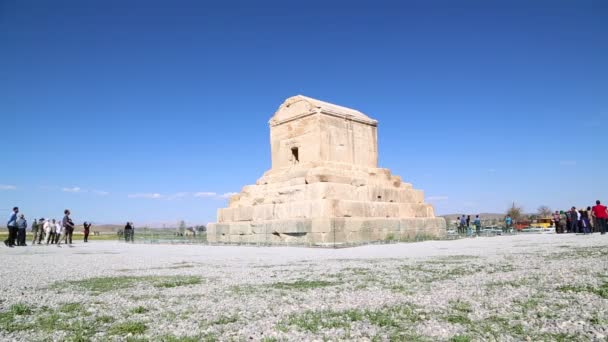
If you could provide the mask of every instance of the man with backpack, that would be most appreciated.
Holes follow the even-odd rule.
[[[65,244],[69,243],[71,246],[72,242],[72,235],[74,228],[74,224],[70,217],[68,216],[72,213],[67,209],[63,211],[65,215],[63,218],[62,223],[63,233],[65,236]],[[60,247],[61,241],[61,236],[56,246]]]

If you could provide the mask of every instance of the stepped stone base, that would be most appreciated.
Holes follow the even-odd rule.
[[[208,238],[210,242],[227,243],[287,243],[321,245],[326,244],[346,244],[399,239],[405,240],[423,236],[434,237],[444,237],[446,233],[446,224],[444,218],[318,218],[316,219],[291,219],[250,222],[246,221],[242,222],[218,223],[210,224],[208,228]]]
[[[208,241],[222,243],[291,243],[314,244],[345,244],[394,239],[406,239],[418,236],[442,237],[446,234],[444,218],[435,218],[433,207],[424,202],[424,193],[391,173],[389,169],[378,167],[377,134],[377,122],[359,111],[302,96],[296,96],[285,100],[270,121],[270,134],[272,167],[254,184],[243,187],[241,192],[232,196],[226,208],[218,209],[217,222],[208,226]]]

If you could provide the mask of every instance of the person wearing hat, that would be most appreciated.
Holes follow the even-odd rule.
[[[20,214],[18,219],[16,223],[17,223],[18,232],[17,235],[17,246],[27,246],[26,241],[26,234],[27,222],[25,219],[24,214]]]

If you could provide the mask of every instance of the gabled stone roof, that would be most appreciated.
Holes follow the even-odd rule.
[[[285,100],[268,123],[275,125],[317,113],[321,113],[334,116],[342,117],[356,121],[376,126],[378,122],[357,110],[337,105],[326,102],[301,95],[296,95]]]

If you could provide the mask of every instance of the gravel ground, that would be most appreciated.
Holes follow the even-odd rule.
[[[479,341],[519,341],[608,340],[608,236],[544,235],[539,234],[367,246],[345,249],[323,249],[288,247],[256,247],[128,244],[117,242],[76,243],[72,247],[38,246],[0,249],[0,257],[4,265],[0,271],[0,341],[32,341],[43,340],[66,341],[199,341],[203,340],[304,341],[318,340]]]

